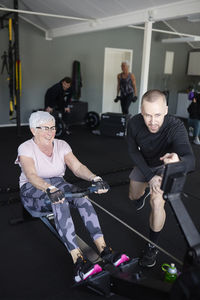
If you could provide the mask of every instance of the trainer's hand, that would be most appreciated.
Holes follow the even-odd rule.
[[[167,153],[162,157],[160,157],[160,161],[161,159],[164,163],[165,164],[177,162],[181,161],[180,160],[177,154],[175,153]]]
[[[160,188],[162,180],[162,177],[157,175],[156,175],[149,181],[150,193],[155,192],[162,193],[161,189]]]
[[[106,183],[108,182],[103,181],[103,179],[101,177],[97,176],[94,178],[93,178],[92,182],[92,186],[98,187],[97,188],[98,190],[94,193],[98,193],[99,194],[108,192],[109,188],[110,188],[108,184]]]
[[[46,192],[50,200],[53,204],[62,203],[64,202],[65,198],[64,193],[60,190],[57,188],[53,186],[50,186],[50,187],[46,189]]]

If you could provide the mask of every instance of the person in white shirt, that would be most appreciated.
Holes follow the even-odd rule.
[[[72,257],[75,267],[75,281],[78,282],[102,270],[100,266],[96,264],[94,265],[83,257],[81,252],[77,243],[74,225],[70,212],[70,206],[77,208],[82,219],[102,258],[106,261],[118,266],[122,263],[129,260],[128,256],[113,251],[110,247],[106,246],[97,215],[88,197],[76,198],[65,198],[65,193],[75,190],[75,186],[65,181],[63,177],[67,166],[76,176],[85,180],[97,183],[100,187],[97,193],[106,193],[108,190],[108,184],[102,180],[103,179],[93,173],[77,159],[68,143],[62,140],[55,139],[56,130],[54,117],[47,112],[42,111],[38,111],[31,114],[29,121],[30,129],[33,135],[33,138],[21,144],[18,149],[18,155],[15,163],[19,164],[21,168],[21,173],[19,182],[21,199],[25,208],[40,212],[49,212],[53,211],[56,228],[62,240]]]

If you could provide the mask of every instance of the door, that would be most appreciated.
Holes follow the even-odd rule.
[[[126,49],[110,48],[105,48],[104,63],[104,70],[103,91],[102,111],[103,113],[108,112],[112,112],[121,113],[121,109],[120,102],[115,103],[114,100],[116,96],[117,92],[117,74],[121,72],[121,62],[126,60],[129,61],[130,65],[129,70],[131,73],[132,69],[132,60],[133,50]]]

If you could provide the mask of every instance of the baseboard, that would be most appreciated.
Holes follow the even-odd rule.
[[[15,123],[13,124],[0,124],[0,127],[17,127],[17,124]],[[29,123],[21,123],[20,127],[21,126],[29,126]]]

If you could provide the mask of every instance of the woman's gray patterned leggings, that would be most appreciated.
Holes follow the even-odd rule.
[[[53,204],[49,201],[47,194],[40,190],[35,188],[32,184],[26,183],[21,187],[20,192],[21,199],[24,207],[39,212],[54,212],[54,219],[57,230],[63,242],[67,248],[69,252],[79,247],[77,243],[74,225],[71,215],[70,211],[70,207],[74,207],[78,209],[80,215],[86,227],[89,232],[92,239],[95,240],[103,235],[100,226],[96,213],[91,203],[87,197],[77,198],[72,198],[66,199],[63,203]],[[54,177],[49,179],[45,179],[45,181],[58,188],[65,193],[71,191],[74,186],[68,183],[61,177]]]

